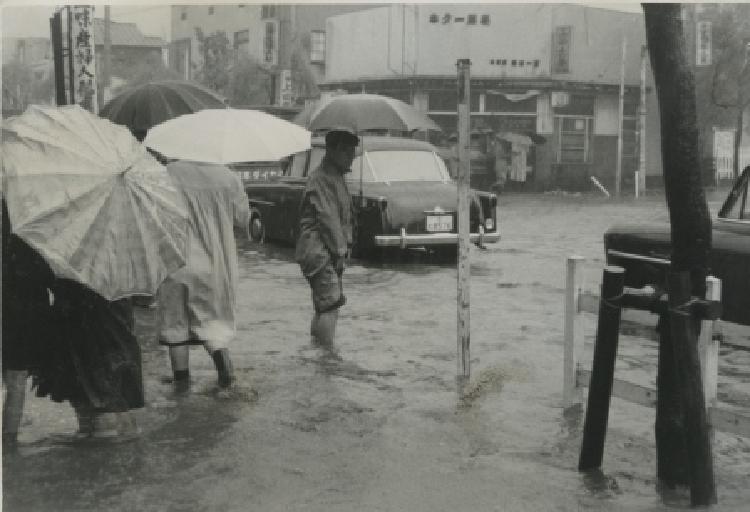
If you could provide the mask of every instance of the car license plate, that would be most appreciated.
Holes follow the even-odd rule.
[[[426,230],[429,232],[447,232],[453,230],[453,217],[449,215],[426,215]]]

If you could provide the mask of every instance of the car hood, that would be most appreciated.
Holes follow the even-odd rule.
[[[378,183],[363,183],[363,192],[365,196],[373,198],[382,197],[386,198],[388,217],[392,226],[396,227],[402,225],[406,226],[418,219],[424,219],[424,211],[433,210],[438,207],[446,211],[455,212],[457,208],[457,185],[452,182],[445,183],[439,182],[394,182],[390,184]],[[359,183],[349,183],[349,189],[354,196],[358,195]]]

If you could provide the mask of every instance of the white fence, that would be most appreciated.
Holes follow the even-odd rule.
[[[565,408],[583,403],[582,387],[588,387],[591,374],[590,369],[584,369],[580,360],[583,353],[584,343],[583,314],[598,313],[599,297],[585,291],[582,267],[585,259],[579,256],[572,256],[567,259],[566,282],[565,286],[563,400]],[[719,347],[719,340],[715,333],[715,321],[704,321],[702,326],[699,347],[704,394],[709,421],[712,427],[718,430],[750,438],[750,417],[727,408],[719,403],[717,398]],[[655,389],[615,378],[613,384],[612,395],[640,405],[652,407],[656,405],[657,393]],[[706,300],[721,300],[721,281],[710,276],[707,280],[707,289]],[[742,348],[750,350],[750,346]]]

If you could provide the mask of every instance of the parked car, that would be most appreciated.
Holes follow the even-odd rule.
[[[750,179],[750,167],[746,167],[734,184],[712,225],[712,247],[709,257],[709,273],[722,281],[722,292],[721,296],[723,311],[722,318],[727,321],[750,326],[750,203],[747,198]],[[671,255],[670,224],[654,225],[615,225],[605,233],[604,241],[608,263],[626,268],[625,279],[626,286],[641,287],[647,284],[664,285]]]
[[[426,142],[406,138],[365,136],[357,150],[351,173],[345,176],[353,199],[356,221],[354,254],[365,255],[378,248],[393,247],[403,248],[428,247],[454,251],[457,244],[457,185],[450,177],[443,159],[439,157],[434,146]],[[298,211],[307,176],[318,166],[325,152],[324,139],[315,137],[311,150],[294,155],[281,176],[268,175],[265,179],[246,179],[245,186],[251,209],[251,236],[256,240],[266,239],[294,244],[298,233]],[[472,190],[470,224],[472,242],[479,244],[495,242],[500,238],[497,222],[497,197],[493,194]]]

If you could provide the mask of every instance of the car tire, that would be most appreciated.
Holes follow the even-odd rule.
[[[265,235],[265,227],[263,223],[262,218],[259,212],[253,210],[251,217],[249,228],[250,237],[252,241],[257,242],[263,242]]]

